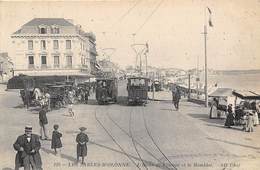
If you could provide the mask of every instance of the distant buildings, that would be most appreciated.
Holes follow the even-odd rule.
[[[95,73],[96,56],[97,56],[95,40],[95,35],[92,33],[87,33],[82,30],[80,25],[74,25],[72,21],[61,18],[35,18],[21,27],[21,28],[11,35],[12,41],[12,51],[10,51],[10,56],[14,64],[14,74],[17,75],[22,74],[36,76],[44,76],[53,75],[87,77]]]
[[[1,83],[9,81],[7,80],[13,76],[13,63],[11,61],[10,56],[9,58],[8,53],[0,53],[0,78],[1,76],[0,81]]]
[[[101,69],[100,68],[101,73],[100,76],[111,77],[117,77],[121,75],[121,73],[118,65],[113,62],[109,61],[111,60],[105,59],[101,59],[103,60],[99,60],[98,63]]]

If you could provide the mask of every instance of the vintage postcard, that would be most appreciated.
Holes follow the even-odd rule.
[[[18,1],[0,0],[0,144],[0,170],[7,170],[79,170],[158,170],[260,170],[260,127],[259,123],[260,113],[260,0],[254,0],[115,0],[58,0]]]

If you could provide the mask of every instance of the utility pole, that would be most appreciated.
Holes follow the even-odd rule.
[[[205,94],[205,107],[208,107],[208,83],[207,85],[208,81],[208,77],[207,73],[208,75],[207,70],[208,72],[207,65],[207,25],[205,22],[204,27],[204,34],[203,32],[204,36],[204,47],[205,63],[205,84],[204,88]]]
[[[147,58],[147,54],[149,51],[149,46],[147,42],[146,44],[146,50],[145,54],[146,64],[146,77],[148,77],[147,66],[148,68],[148,63],[146,62],[148,62]]]

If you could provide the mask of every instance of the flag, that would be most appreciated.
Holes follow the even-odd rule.
[[[149,50],[149,46],[147,42],[146,44],[146,51],[148,54]]]
[[[209,13],[212,14],[212,10],[211,12],[210,8],[207,7]]]
[[[213,24],[211,18],[212,12],[210,8],[208,7],[207,7],[209,14],[209,19],[208,23],[209,21],[209,26],[212,27],[213,27]]]

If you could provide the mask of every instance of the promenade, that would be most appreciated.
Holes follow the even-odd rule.
[[[212,169],[217,170],[221,169],[244,170],[258,170],[260,165],[260,127],[256,127],[253,133],[242,132],[239,127],[229,129],[223,127],[224,120],[214,119],[208,119],[208,113],[209,109],[193,103],[188,102],[183,99],[180,103],[180,110],[176,112],[170,101],[149,101],[146,107],[140,106],[127,106],[119,104],[107,105],[99,106],[94,100],[90,100],[89,105],[79,104],[74,106],[75,115],[75,119],[65,116],[67,109],[54,110],[48,113],[49,125],[48,123],[49,133],[51,137],[52,126],[56,123],[60,125],[60,130],[63,134],[62,140],[63,144],[62,154],[61,158],[56,157],[50,147],[50,141],[41,141],[42,147],[40,152],[42,157],[43,164],[43,168],[48,170],[57,169],[68,170],[77,169],[119,169],[117,170],[125,169],[129,170],[138,169],[135,164],[139,165],[141,169],[145,169],[142,162],[150,169],[174,169],[174,167],[181,170],[203,170]],[[14,168],[15,151],[12,146],[18,135],[24,134],[24,126],[28,124],[32,124],[34,133],[39,134],[38,111],[35,107],[27,110],[21,106],[21,100],[18,93],[14,91],[3,91],[4,87],[1,84],[0,97],[0,105],[1,109],[0,120],[0,144],[0,167],[4,170],[10,170]],[[90,139],[88,146],[87,166],[76,166],[75,162],[76,158],[76,144],[75,140],[79,126],[85,126]],[[145,122],[154,140],[166,157],[163,156],[158,150],[147,133],[145,126]],[[99,120],[109,132],[111,136],[104,130],[97,120]],[[168,167],[160,166],[154,166],[160,162],[165,163]],[[165,92],[157,95],[164,95],[171,96]],[[175,166],[173,167],[169,162],[169,161]]]

